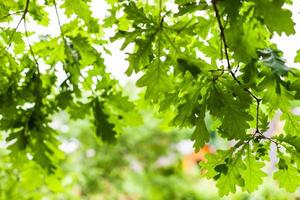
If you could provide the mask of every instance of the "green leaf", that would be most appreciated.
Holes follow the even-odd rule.
[[[59,150],[57,149],[58,143],[55,137],[56,132],[55,134],[54,130],[48,127],[40,127],[36,130],[31,130],[31,135],[32,139],[30,144],[33,151],[33,160],[37,162],[40,166],[47,170],[50,173],[54,173],[54,172],[57,167],[57,166],[53,164],[57,161],[57,157],[55,157],[59,154]],[[33,139],[35,138],[36,140]]]
[[[227,39],[228,47],[234,52],[233,56],[239,61],[249,63],[254,59],[258,59],[257,53],[257,49],[264,48],[268,43],[262,38],[267,37],[268,33],[265,27],[259,23],[259,21],[254,18],[250,15],[251,20],[247,20],[249,16],[245,14],[249,12],[245,12],[244,16],[243,16],[236,21],[232,23],[228,29],[225,29],[226,39]]]
[[[77,37],[72,38],[72,45],[74,45],[74,50],[78,50],[76,51],[80,54],[80,58],[79,62],[81,66],[82,67],[86,67],[86,66],[94,64],[101,55],[89,44],[90,42],[87,37],[84,37],[80,35],[76,36]]]
[[[196,127],[191,137],[191,138],[194,142],[194,145],[193,145],[196,151],[199,151],[201,147],[203,147],[205,143],[207,143],[209,141],[210,135],[204,120],[205,114],[202,113],[204,112],[201,112],[198,117],[198,119],[196,123]]]
[[[286,76],[287,74],[290,70],[285,64],[285,62],[279,55],[280,51],[269,49],[266,49],[262,50],[258,50],[259,55],[263,58],[261,60],[264,65],[271,68],[272,72],[278,76]]]
[[[243,71],[242,77],[243,81],[245,84],[249,84],[250,85],[255,84],[256,80],[257,82],[258,76],[258,67],[256,63],[256,60],[254,59],[252,60],[244,66],[241,70],[242,73]]]
[[[168,70],[167,66],[162,65],[162,63],[159,58],[157,58],[149,65],[147,70],[145,74],[137,81],[137,86],[142,87],[147,87],[146,89],[145,98],[153,100],[153,102],[158,102],[158,99],[161,98],[162,94],[163,94],[171,90],[172,86],[171,85],[170,80],[167,74]]]
[[[101,138],[104,142],[113,142],[117,139],[115,137],[117,133],[114,130],[114,125],[110,122],[109,121],[109,116],[105,113],[104,109],[104,105],[97,99],[96,98],[93,102],[93,108],[94,120],[96,128],[96,135]]]
[[[30,1],[29,9],[29,13],[33,18],[35,20],[40,24],[44,26],[48,26],[49,22],[49,19],[48,12],[46,12],[45,7],[37,4],[35,1]]]
[[[242,6],[242,2],[238,0],[232,0],[230,1],[222,1],[221,0],[220,5],[224,6],[224,12],[228,14],[228,16],[231,21],[236,21],[234,20],[238,19],[239,13],[239,11]]]
[[[273,176],[273,178],[279,182],[279,186],[286,189],[289,192],[294,192],[300,185],[300,174],[298,169],[294,165],[290,164],[291,160],[289,157],[281,155],[279,162],[277,163],[278,171],[275,172]]]
[[[233,158],[229,158],[227,162],[227,164],[225,160],[225,164],[227,167],[226,173],[219,173],[220,176],[215,177],[217,184],[216,184],[219,190],[219,195],[222,196],[229,195],[227,194],[236,192],[236,186],[242,186],[244,185],[244,181],[241,176],[241,173],[245,168],[246,167],[241,157],[241,152],[237,152],[236,156]]]
[[[228,161],[232,154],[233,150],[234,149],[229,149],[231,150],[218,150],[214,153],[216,154],[206,154],[206,156],[207,162],[200,162],[200,166],[202,170],[203,169],[207,171],[205,175],[207,178],[211,179],[215,178],[220,177],[220,172],[219,172],[215,170],[216,166],[220,165],[221,164],[226,164],[225,160],[227,160]]]
[[[183,0],[176,0],[175,3],[179,5],[178,10],[180,11],[173,16],[180,16],[200,10],[206,10],[208,7],[207,3],[204,1],[199,1],[198,3],[194,0],[195,1]]]
[[[245,138],[246,132],[246,130],[251,127],[250,126],[247,122],[253,120],[253,118],[248,112],[241,110],[241,108],[236,104],[236,102],[231,101],[233,102],[229,102],[228,107],[224,108],[224,115],[223,122],[220,128],[221,128],[224,135],[230,139],[239,138]],[[236,123],[231,123],[234,122]]]
[[[195,118],[196,112],[203,106],[199,104],[199,100],[201,99],[200,91],[201,93],[201,88],[196,85],[196,86],[192,88],[187,88],[190,89],[189,93],[186,97],[185,101],[178,106],[178,113],[172,121],[174,125],[181,127],[187,127],[193,124],[193,119]],[[204,117],[202,112],[201,116],[198,117],[202,118]],[[191,87],[189,84],[188,87]]]
[[[9,145],[8,149],[12,150],[16,155],[17,153],[17,151],[20,150],[24,150],[28,144],[28,136],[25,135],[25,130],[23,129],[19,130],[21,131],[16,131],[9,134],[9,135],[6,139],[7,142],[12,142],[15,138],[16,140],[13,144]]]
[[[122,93],[118,92],[119,93],[111,94],[105,97],[107,110],[110,114],[111,123],[112,122],[113,122],[115,126],[115,130],[120,133],[122,133],[123,132],[125,127],[129,127],[138,126],[142,124],[143,122],[142,118],[140,114],[136,108],[135,104],[128,99],[128,97],[122,95]]]
[[[70,18],[73,15],[71,14],[75,14],[80,18],[84,20],[85,24],[89,29],[89,30],[91,33],[95,33],[99,31],[99,26],[97,20],[92,17],[92,13],[88,4],[83,0],[65,0],[63,4],[62,3],[61,8],[64,8],[66,16]]]
[[[219,195],[222,196],[228,195],[229,193],[236,192],[236,186],[244,186],[244,181],[241,175],[242,172],[246,167],[242,158],[243,150],[244,148],[234,153],[235,149],[234,147],[230,149],[225,151],[218,151],[213,156],[213,154],[206,156],[208,162],[204,163],[200,163],[201,167],[207,170],[205,176],[209,178],[213,178],[217,182],[216,184],[219,190]]]
[[[262,111],[259,111],[259,129],[262,133],[266,132],[269,128],[269,119],[267,114]]]
[[[134,1],[130,1],[129,4],[124,6],[124,11],[127,15],[127,19],[132,20],[137,24],[141,23],[145,24],[146,23],[152,23],[152,20],[147,17],[143,9],[144,8],[138,8]]]
[[[300,116],[295,115],[291,113],[285,112],[284,114],[283,112],[281,119],[284,119],[285,121],[284,128],[284,132],[285,130],[286,134],[296,136],[300,133]]]
[[[184,59],[178,58],[177,61],[179,68],[183,70],[181,71],[189,71],[196,79],[197,77],[197,75],[201,73],[201,71],[199,67],[193,63],[189,62],[189,61]]]
[[[134,53],[129,55],[127,59],[128,60],[130,64],[126,72],[127,75],[131,75],[134,71],[137,72],[139,72],[141,68],[143,68],[149,65],[150,61],[150,55],[151,57],[153,52],[152,47],[152,43],[154,40],[155,38],[153,33],[151,36],[150,34],[146,40],[141,40],[143,39],[136,40],[136,43],[138,47],[138,50]]]
[[[271,32],[277,32],[280,36],[282,32],[288,35],[295,34],[294,23],[292,19],[292,14],[290,10],[282,8],[285,2],[284,0],[279,0],[275,1],[269,0],[252,0],[256,3],[256,7],[255,11],[257,16],[262,17],[263,21]],[[274,20],[275,15],[276,16],[276,20]]]
[[[223,136],[229,139],[234,139],[236,138],[241,139],[246,137],[246,131],[250,126],[247,121],[253,121],[253,117],[247,112],[248,103],[250,98],[247,94],[246,96],[242,95],[243,99],[234,98],[233,95],[224,93],[218,88],[218,85],[213,83],[210,90],[208,100],[208,109],[210,110],[211,114],[222,119],[222,124],[220,130]],[[241,94],[245,92],[241,91]]]
[[[213,116],[217,116],[218,117],[222,116],[222,112],[221,110],[224,106],[225,108],[225,103],[223,97],[223,93],[218,89],[217,85],[213,83],[210,88],[208,96],[207,105],[207,107],[210,112]]]
[[[268,74],[269,75],[264,74],[264,77],[262,81],[257,85],[256,89],[260,92],[263,97],[263,103],[266,104],[271,104],[270,109],[279,108],[284,111],[288,109],[290,107],[290,103],[289,100],[291,95],[287,92],[287,91],[282,85],[283,83],[280,77]]]
[[[261,185],[263,183],[263,179],[262,178],[267,176],[267,174],[266,173],[262,171],[262,169],[265,165],[266,164],[262,161],[259,161],[255,156],[254,152],[251,151],[249,145],[246,151],[246,156],[244,159],[246,167],[246,168],[242,173],[241,175],[244,180],[245,188],[248,192],[252,192],[256,190],[260,184]]]
[[[72,92],[70,91],[64,91],[60,93],[56,98],[57,104],[60,108],[64,109],[69,105],[73,98],[72,96]]]
[[[74,103],[70,103],[69,101],[68,109],[66,109],[70,115],[70,118],[73,119],[85,119],[90,113],[91,109],[91,105],[90,103],[86,103],[76,102],[76,104]]]
[[[290,90],[297,92],[295,94],[295,99],[299,100],[300,98],[300,80],[298,79],[296,79],[296,80],[292,82],[290,86]]]
[[[109,40],[113,42],[116,40],[120,38],[125,38],[125,40],[121,47],[121,50],[124,50],[129,44],[133,42],[137,42],[138,41],[137,38],[139,36],[143,33],[143,31],[138,29],[139,30],[137,30],[130,32],[126,32],[119,30],[114,37],[113,37]]]
[[[296,151],[300,153],[300,137],[297,135],[292,135],[288,134],[286,135],[281,135],[278,137],[277,138],[279,141],[284,142],[292,146],[296,149]]]

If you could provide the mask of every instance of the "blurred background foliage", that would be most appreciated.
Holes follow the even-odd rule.
[[[193,150],[193,143],[189,140],[192,130],[188,129],[171,129],[166,126],[168,120],[166,116],[154,114],[150,110],[142,112],[143,120],[148,122],[134,128],[126,128],[124,132],[114,144],[103,143],[96,137],[88,119],[82,120],[71,120],[66,112],[57,113],[52,123],[53,128],[63,133],[59,137],[62,154],[58,169],[55,174],[49,175],[34,162],[20,160],[12,162],[13,157],[9,157],[7,150],[2,147],[0,151],[1,156],[0,165],[0,199],[45,199],[62,200],[67,199],[100,200],[104,199],[136,200],[140,199],[151,200],[163,200],[167,199],[182,200],[220,199],[214,182],[203,178],[204,171],[200,169],[198,162],[205,162],[205,154],[214,152],[215,148],[226,148],[229,143],[219,138],[211,131],[212,142],[195,154]],[[221,199],[298,199],[299,191],[293,194],[288,193],[284,190],[279,188],[275,182],[267,178],[257,192],[250,194],[240,191]],[[207,119],[208,125],[213,126],[211,119]]]

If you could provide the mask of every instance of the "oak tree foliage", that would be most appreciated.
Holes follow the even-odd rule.
[[[215,131],[224,139],[236,141],[232,147],[207,156],[208,161],[200,164],[206,172],[205,176],[215,180],[221,196],[235,192],[237,187],[249,192],[255,191],[267,175],[263,168],[268,160],[271,146],[276,146],[278,160],[273,177],[285,189],[292,192],[300,185],[300,117],[293,113],[294,102],[300,99],[300,71],[286,64],[281,52],[271,40],[274,34],[295,34],[294,24],[291,11],[285,7],[293,2],[289,0],[177,0],[173,1],[163,0],[148,1],[132,0],[107,0],[109,7],[107,16],[101,21],[93,16],[89,0],[46,0],[42,1],[30,0],[0,1],[0,131],[7,134],[6,139],[11,156],[17,160],[31,155],[33,160],[50,173],[54,172],[61,153],[58,149],[58,133],[49,126],[53,115],[64,109],[73,119],[88,118],[95,129],[95,134],[104,142],[114,142],[125,127],[139,125],[141,120],[136,103],[124,95],[122,89],[107,71],[103,57],[108,51],[105,45],[117,40],[122,40],[121,50],[127,52],[128,46],[133,45],[133,50],[128,53],[127,58],[129,66],[126,72],[128,76],[139,72],[143,75],[135,82],[138,87],[145,88],[144,99],[159,108],[160,112],[170,110],[176,113],[169,126],[194,128],[191,138],[194,142],[195,151],[199,149],[211,139],[205,118],[209,116],[219,122]],[[55,35],[47,34],[40,35],[35,31],[27,28],[29,23],[34,23],[47,28],[50,22],[49,10],[54,14],[61,33]],[[282,113],[281,120],[285,122],[283,132],[273,137],[264,136],[268,126],[278,109]],[[108,39],[103,35],[106,29],[114,30],[114,35]],[[299,50],[294,62],[300,62]],[[60,80],[60,73],[64,74],[64,80]],[[172,10],[166,5],[173,4]]]

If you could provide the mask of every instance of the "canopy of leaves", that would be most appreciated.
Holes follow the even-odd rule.
[[[107,44],[117,40],[123,41],[121,50],[126,52],[129,66],[125,74],[129,76],[137,72],[141,74],[135,85],[145,89],[143,98],[161,112],[172,113],[170,126],[195,128],[191,138],[194,142],[194,148],[198,150],[210,141],[210,133],[205,118],[210,117],[219,122],[214,128],[220,137],[235,142],[235,145],[227,150],[218,151],[207,158],[207,163],[202,163],[201,167],[207,171],[205,177],[215,179],[221,196],[234,192],[238,186],[249,192],[256,191],[266,175],[263,168],[269,157],[268,152],[272,145],[277,146],[279,159],[274,177],[278,181],[280,186],[292,192],[299,186],[300,155],[299,138],[300,124],[299,117],[292,112],[294,102],[300,99],[300,71],[286,64],[281,52],[270,39],[275,34],[283,34],[290,35],[295,33],[294,24],[291,11],[285,7],[292,2],[288,0],[214,0],[210,1],[198,0],[191,1],[181,0],[172,1],[156,0],[152,2],[135,0],[107,0],[109,14],[101,21],[93,16],[89,0],[63,1],[47,0],[43,1],[27,0],[0,1],[0,64],[0,132],[7,134],[6,141],[11,156],[18,160],[33,162],[49,173],[55,173],[61,154],[58,148],[59,133],[50,126],[54,113],[65,111],[74,119],[88,118],[100,141],[107,143],[116,141],[126,127],[140,125],[142,121],[136,102],[126,97],[118,81],[113,79],[104,63],[103,55],[111,53],[106,48]],[[284,129],[280,136],[271,138],[264,135],[270,121],[279,109],[282,113],[281,121],[285,121]],[[34,23],[49,29],[50,20],[48,9],[53,9],[59,30],[59,34],[39,34],[34,30],[28,30],[28,23]],[[107,40],[104,33],[108,29],[113,31],[113,36]],[[177,9],[167,10],[170,3]],[[299,62],[299,50],[294,62]],[[134,47],[131,51],[127,51],[128,46]],[[16,22],[16,26],[8,25],[12,22]]]

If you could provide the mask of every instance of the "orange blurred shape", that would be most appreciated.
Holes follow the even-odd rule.
[[[205,145],[205,146],[198,151],[199,152],[194,152],[190,154],[184,156],[182,162],[183,171],[186,172],[190,172],[192,168],[193,168],[198,165],[199,162],[204,161],[204,162],[206,161],[205,154],[214,152],[213,151],[213,150],[209,145]]]

